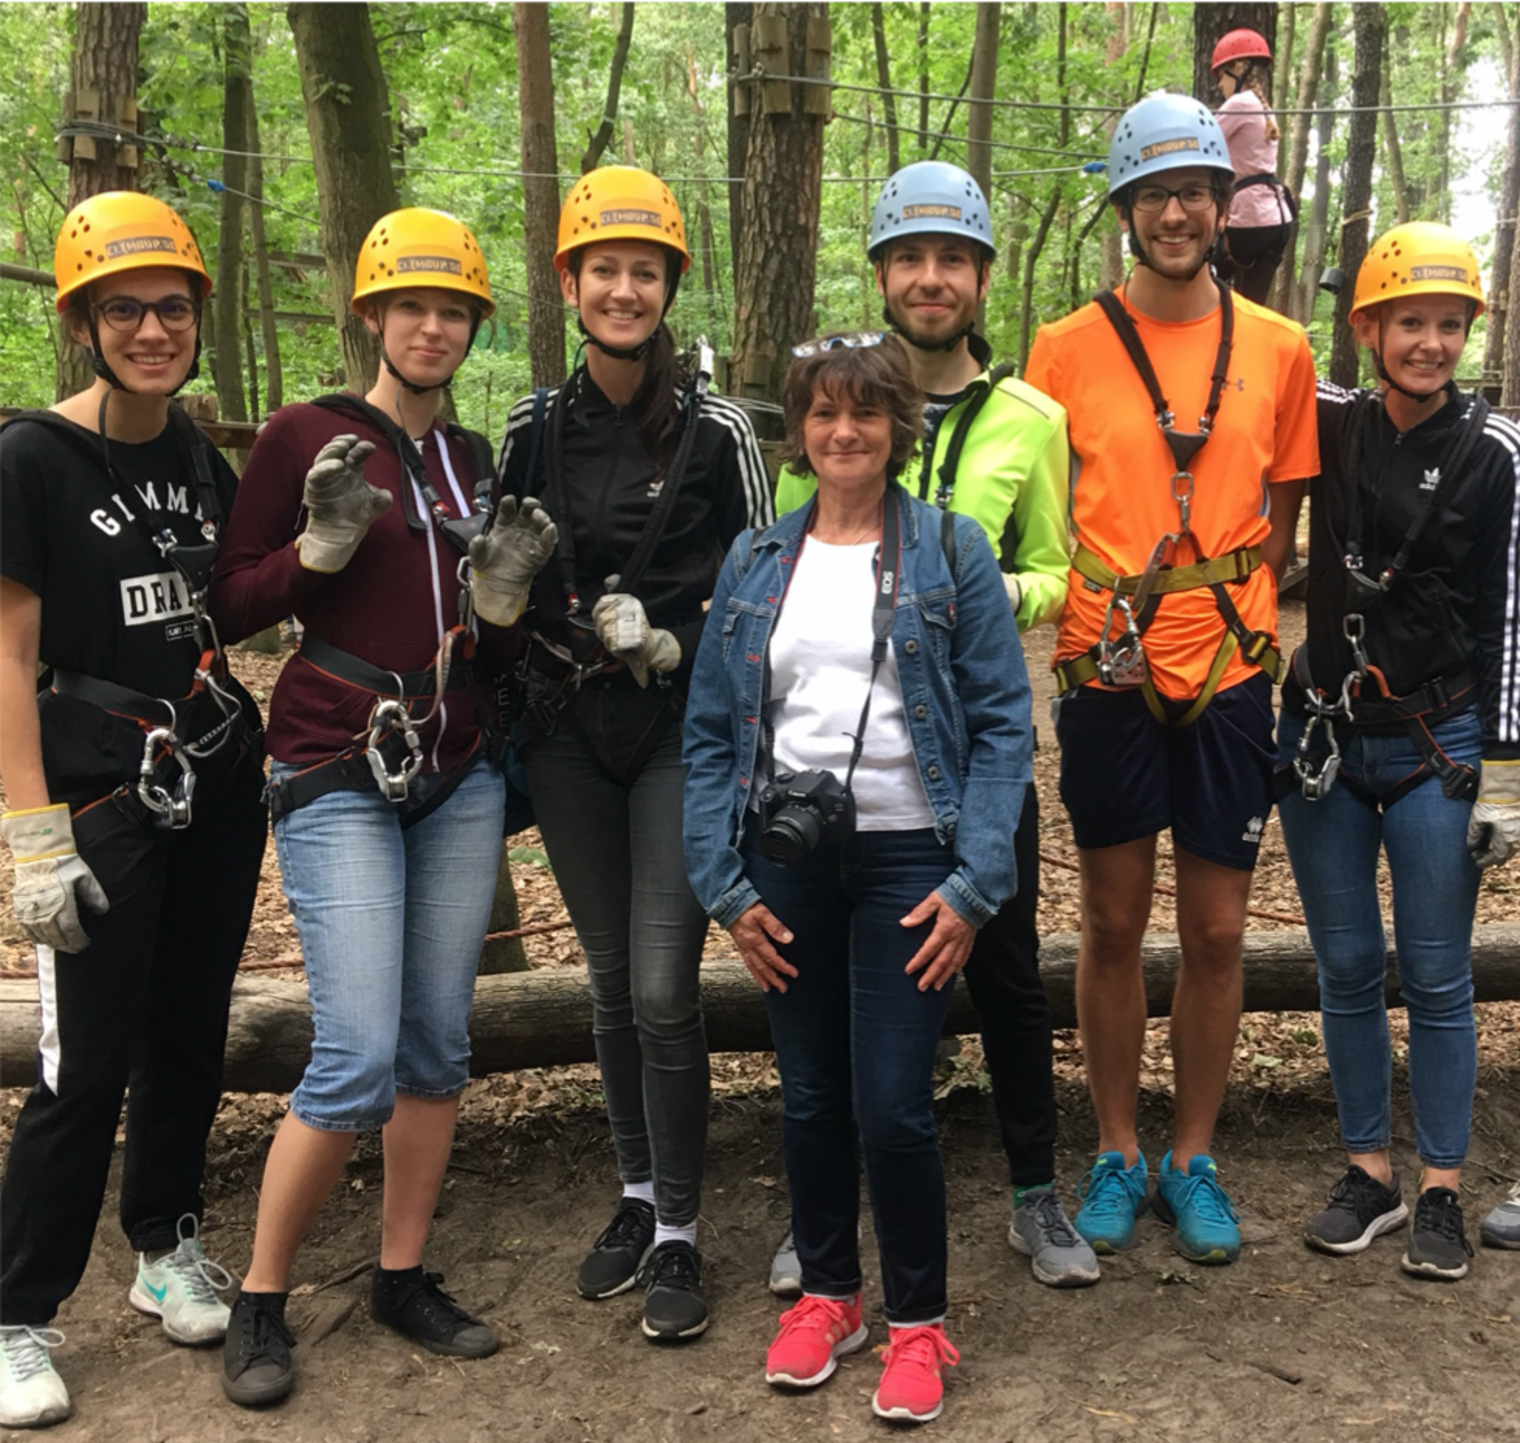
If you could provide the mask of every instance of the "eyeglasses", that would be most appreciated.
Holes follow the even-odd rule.
[[[152,312],[165,332],[180,333],[190,330],[200,317],[200,306],[185,296],[168,296],[156,302],[144,302],[135,298],[122,296],[110,298],[92,306],[92,310],[114,331],[128,333],[138,331],[147,312]]]
[[[794,358],[802,359],[838,348],[851,349],[864,349],[881,345],[885,333],[878,331],[831,335],[792,347],[791,354]]]
[[[1137,188],[1133,195],[1132,206],[1135,211],[1146,213],[1158,213],[1164,210],[1173,196],[1177,199],[1185,212],[1194,213],[1203,212],[1218,203],[1215,188],[1205,183],[1193,183],[1178,189],[1172,189],[1158,185],[1148,185]]]

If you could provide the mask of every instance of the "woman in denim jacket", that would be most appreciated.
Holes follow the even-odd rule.
[[[897,340],[875,334],[831,337],[796,348],[784,392],[789,461],[818,475],[817,498],[764,531],[739,536],[722,571],[694,668],[685,724],[687,866],[698,900],[731,935],[766,998],[784,1094],[784,1145],[805,1297],[783,1319],[767,1360],[767,1381],[797,1388],[817,1385],[868,1338],[860,1307],[857,1135],[865,1155],[891,1338],[873,1408],[880,1417],[923,1422],[941,1411],[941,1366],[958,1358],[946,1337],[946,1200],[932,1108],[932,1068],[953,985],[977,930],[1017,890],[1012,840],[1031,766],[1030,695],[1016,628],[990,546],[976,523],[916,501],[894,481],[918,438],[923,404]]]

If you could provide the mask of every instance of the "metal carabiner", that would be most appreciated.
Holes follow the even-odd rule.
[[[173,727],[154,727],[146,733],[140,766],[137,793],[142,803],[153,814],[155,826],[169,830],[181,830],[190,826],[193,819],[192,803],[196,777],[186,753],[176,738]],[[157,765],[156,751],[161,744],[166,747],[171,758],[182,770],[172,793],[155,780]]]
[[[1348,675],[1348,683],[1353,676],[1358,682],[1366,675],[1369,661],[1364,645],[1365,631],[1365,618],[1360,612],[1348,612],[1343,616],[1342,625],[1343,636],[1351,648],[1354,665],[1354,671]]]
[[[1115,591],[1106,609],[1103,632],[1097,663],[1098,676],[1104,685],[1114,687],[1141,685],[1147,678],[1147,667],[1141,634],[1135,620],[1133,607],[1128,598]],[[1121,615],[1124,627],[1117,638],[1110,638],[1115,611]]]
[[[403,702],[395,699],[385,699],[378,702],[371,714],[369,735],[365,755],[381,794],[389,801],[399,804],[407,799],[409,783],[421,769],[424,758],[419,739],[410,715]],[[409,757],[394,774],[388,770],[380,746],[385,737],[392,733],[398,733],[409,750]]]
[[[1296,749],[1293,765],[1304,799],[1313,802],[1324,798],[1333,786],[1340,768],[1341,754],[1332,719],[1338,708],[1336,704],[1327,705],[1317,698],[1309,698],[1313,710]],[[1328,745],[1324,758],[1317,763],[1311,754],[1313,733],[1318,726],[1325,726]]]
[[[1190,509],[1195,487],[1195,479],[1189,470],[1179,470],[1173,474],[1170,485],[1172,497],[1178,506],[1179,512],[1181,533],[1186,534],[1190,529]],[[1185,485],[1179,487],[1179,482],[1185,482]]]

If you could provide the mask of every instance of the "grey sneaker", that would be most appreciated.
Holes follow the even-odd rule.
[[[48,1350],[63,1344],[64,1338],[58,1330],[22,1325],[0,1326],[0,1426],[11,1429],[41,1427],[67,1419],[72,1412],[67,1388],[52,1366]]]
[[[790,1226],[776,1248],[772,1261],[769,1280],[769,1289],[775,1295],[783,1297],[796,1297],[802,1295],[802,1285],[800,1265],[792,1230]]]
[[[1491,1247],[1511,1249],[1520,1249],[1520,1182],[1512,1187],[1508,1198],[1490,1211],[1480,1225],[1480,1236],[1483,1243]]]
[[[217,1292],[232,1287],[232,1278],[223,1268],[208,1259],[198,1237],[198,1219],[190,1212],[180,1218],[177,1229],[180,1240],[176,1250],[152,1262],[140,1253],[137,1276],[129,1293],[129,1303],[137,1310],[161,1319],[164,1331],[173,1341],[190,1346],[202,1346],[224,1340],[231,1312]]]
[[[1326,1207],[1312,1218],[1306,1228],[1305,1241],[1311,1248],[1337,1255],[1348,1255],[1364,1251],[1378,1236],[1400,1229],[1408,1217],[1408,1209],[1401,1196],[1399,1175],[1395,1172],[1387,1185],[1372,1177],[1358,1165],[1352,1164],[1333,1187]]]
[[[1008,1234],[1009,1242],[1017,1251],[1030,1257],[1033,1275],[1039,1282],[1052,1287],[1078,1287],[1090,1285],[1100,1280],[1100,1268],[1093,1249],[1076,1231],[1064,1212],[1060,1199],[1054,1187],[1029,1189],[1014,1208]]]

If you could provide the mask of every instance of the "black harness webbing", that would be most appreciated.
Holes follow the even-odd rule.
[[[985,386],[978,386],[966,400],[952,432],[943,461],[932,473],[939,479],[933,503],[943,510],[948,509],[957,483],[960,459],[974,422],[999,385],[1014,374],[1015,366],[1006,361],[991,369]],[[929,501],[928,488],[932,459],[932,445],[919,478],[919,499]]]
[[[439,674],[436,666],[423,670],[401,673],[385,670],[308,632],[302,638],[299,654],[310,665],[344,683],[377,695],[414,699],[433,696],[438,689]],[[445,650],[442,690],[449,691],[472,686],[476,679],[474,658],[467,655],[454,660],[451,647]]]

